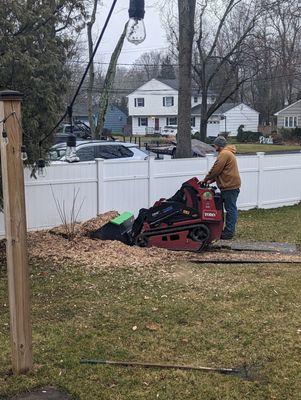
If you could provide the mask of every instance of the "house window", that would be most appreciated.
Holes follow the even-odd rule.
[[[144,107],[145,105],[145,103],[144,98],[136,98],[134,99],[135,107]]]
[[[291,116],[287,117],[284,117],[284,126],[287,128],[294,128],[298,126],[298,120],[297,116]]]
[[[166,120],[166,125],[177,125],[178,121],[177,117],[167,117]]]
[[[194,96],[194,103],[197,103],[198,101],[198,96]]]
[[[146,126],[147,128],[148,124],[148,118],[144,117],[139,117],[138,120],[138,124],[139,128],[141,126]]]
[[[170,107],[174,105],[174,97],[170,96],[166,97],[163,97],[163,106],[168,107]]]
[[[193,127],[197,126],[195,124],[196,120],[195,117],[191,117],[191,126]]]

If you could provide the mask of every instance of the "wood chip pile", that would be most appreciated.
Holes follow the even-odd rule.
[[[57,265],[69,265],[84,266],[90,271],[96,271],[105,268],[144,267],[142,268],[155,267],[163,267],[178,262],[188,262],[194,260],[207,262],[205,260],[255,260],[284,261],[297,261],[301,263],[301,255],[289,255],[276,253],[256,252],[237,252],[226,250],[219,250],[202,253],[175,252],[157,248],[141,248],[134,246],[132,247],[116,241],[104,241],[91,239],[87,236],[90,232],[99,228],[119,214],[115,212],[109,212],[85,222],[76,224],[74,232],[75,236],[71,242],[65,237],[65,228],[62,226],[46,231],[33,232],[28,234],[28,245],[30,258],[34,261],[55,263]],[[0,245],[0,257],[4,262],[5,254],[5,245]]]
[[[65,230],[63,226],[47,231],[42,231],[29,233],[28,237],[29,253],[32,258],[45,261],[49,261],[58,263],[82,265],[90,269],[127,267],[152,266],[168,264],[174,260],[175,254],[163,249],[154,248],[150,249],[145,249],[137,247],[131,247],[116,241],[106,241],[90,239],[87,235],[91,232],[99,228],[118,215],[116,212],[109,212],[85,222],[77,224],[75,228],[75,238],[71,241],[65,238]]]

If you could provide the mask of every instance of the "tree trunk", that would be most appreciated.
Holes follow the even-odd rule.
[[[194,24],[196,0],[178,0],[179,20],[179,85],[178,122],[177,143],[176,158],[186,158],[191,157],[191,82],[192,46],[194,34]]]
[[[200,140],[203,142],[205,142],[207,137],[207,126],[208,122],[207,118],[203,118],[201,115],[200,132]]]
[[[94,61],[92,61],[89,70],[89,77],[87,93],[88,117],[91,134],[92,138],[95,139],[95,123],[93,113],[93,98],[92,94],[93,90],[95,76],[94,69]],[[94,5],[90,21],[87,24],[87,32],[88,42],[89,58],[91,59],[93,52],[93,47],[92,28],[95,22],[98,2],[98,0],[94,0]]]
[[[206,141],[207,135],[207,122],[208,124],[207,111],[208,106],[207,103],[207,93],[204,89],[202,92],[201,117],[200,126],[200,140],[204,142]]]
[[[100,138],[104,125],[110,93],[112,88],[116,72],[117,63],[120,53],[122,49],[126,34],[127,24],[126,24],[119,40],[111,57],[110,63],[106,75],[102,92],[100,97],[98,109],[99,109],[97,123],[95,131],[95,138],[98,139]]]

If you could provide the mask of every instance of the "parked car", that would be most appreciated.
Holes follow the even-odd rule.
[[[177,134],[178,126],[174,125],[170,125],[166,126],[162,129],[162,133],[160,133],[164,136],[176,136]],[[199,132],[199,130],[193,127],[191,127],[191,134],[194,135]]]
[[[89,126],[81,122],[76,122],[73,127],[73,135],[77,138],[81,140],[91,140],[91,132]],[[54,134],[54,144],[62,143],[67,141],[67,139],[71,132],[71,128],[70,124],[61,124],[59,127],[58,131]]]
[[[76,154],[80,161],[92,161],[97,158],[110,159],[123,159],[144,160],[148,157],[147,153],[134,144],[114,141],[89,140],[91,141],[78,141],[76,145]],[[67,148],[66,143],[60,143],[51,147],[49,154],[49,160],[52,162],[65,162],[66,148]]]

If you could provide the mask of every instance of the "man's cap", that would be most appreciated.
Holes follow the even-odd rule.
[[[218,136],[214,141],[214,145],[215,145],[219,147],[225,147],[227,144],[227,139],[226,141],[225,137],[221,136]]]

